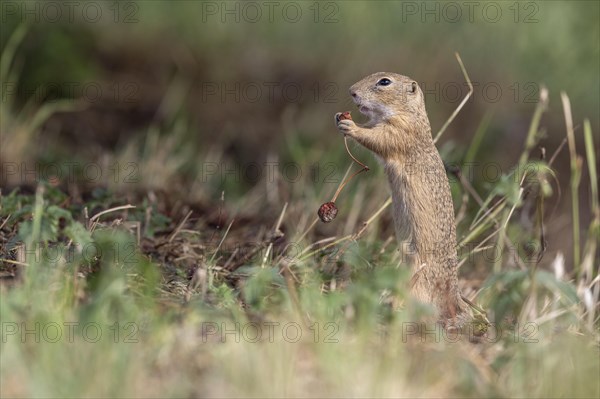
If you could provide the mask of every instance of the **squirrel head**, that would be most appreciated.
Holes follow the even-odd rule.
[[[417,82],[408,77],[394,73],[379,72],[368,76],[351,86],[349,91],[360,112],[370,118],[368,124],[375,125],[382,122],[396,124],[404,130],[424,122],[422,117],[428,123],[424,100],[424,96]]]

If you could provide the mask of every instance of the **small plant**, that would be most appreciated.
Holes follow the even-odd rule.
[[[360,165],[362,168],[346,179],[340,184],[333,197],[332,200],[321,205],[318,211],[318,215],[321,220],[326,223],[331,222],[337,216],[338,210],[335,203],[341,191],[348,182],[360,173],[369,171],[369,167],[356,159],[349,150],[347,142],[347,137],[344,137],[344,142],[346,151],[353,161]],[[335,118],[338,122],[341,120],[352,120],[350,112],[346,111],[346,112],[336,114]]]

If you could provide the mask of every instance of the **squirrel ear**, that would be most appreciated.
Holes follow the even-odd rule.
[[[413,93],[415,93],[417,88],[417,83],[413,81],[411,84],[410,92]]]

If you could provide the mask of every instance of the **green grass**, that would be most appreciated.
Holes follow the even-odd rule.
[[[381,248],[381,241],[369,234],[349,246],[336,262],[331,261],[337,254],[281,264],[274,255],[261,268],[263,253],[250,258],[247,263],[230,274],[221,269],[231,251],[215,255],[214,249],[194,257],[195,277],[191,280],[183,273],[171,275],[168,269],[183,266],[177,261],[163,263],[148,258],[136,244],[136,235],[121,227],[112,227],[108,217],[90,234],[83,220],[70,220],[55,232],[50,226],[64,214],[52,211],[51,194],[40,189],[35,197],[14,195],[2,198],[3,214],[16,214],[19,209],[33,208],[32,229],[24,228],[29,211],[6,225],[20,226],[26,235],[7,251],[13,255],[23,243],[38,242],[37,250],[3,266],[3,270],[16,270],[19,277],[10,285],[2,284],[2,396],[119,396],[362,396],[460,396],[597,397],[598,349],[597,318],[588,326],[575,286],[546,272],[503,270],[489,278],[478,301],[498,317],[487,337],[477,344],[447,334],[426,322],[429,311],[405,298],[406,270],[398,265],[393,248]],[[183,247],[198,243],[196,234],[182,233],[172,241],[171,251],[183,254]],[[345,266],[352,280],[333,270]],[[518,317],[515,322],[502,322],[506,314]],[[84,257],[76,245],[88,242]],[[334,278],[345,284],[333,289]],[[401,308],[393,306],[393,301],[402,301]],[[242,226],[232,235],[252,226]],[[67,231],[78,231],[71,239]],[[54,254],[63,253],[66,260]],[[53,249],[62,242],[61,250]]]

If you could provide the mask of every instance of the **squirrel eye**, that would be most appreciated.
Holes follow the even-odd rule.
[[[392,83],[390,79],[386,78],[381,78],[377,83],[378,86],[387,86],[391,84]]]
[[[411,86],[409,90],[411,93],[415,93],[417,88],[417,83],[413,81],[411,84]]]

